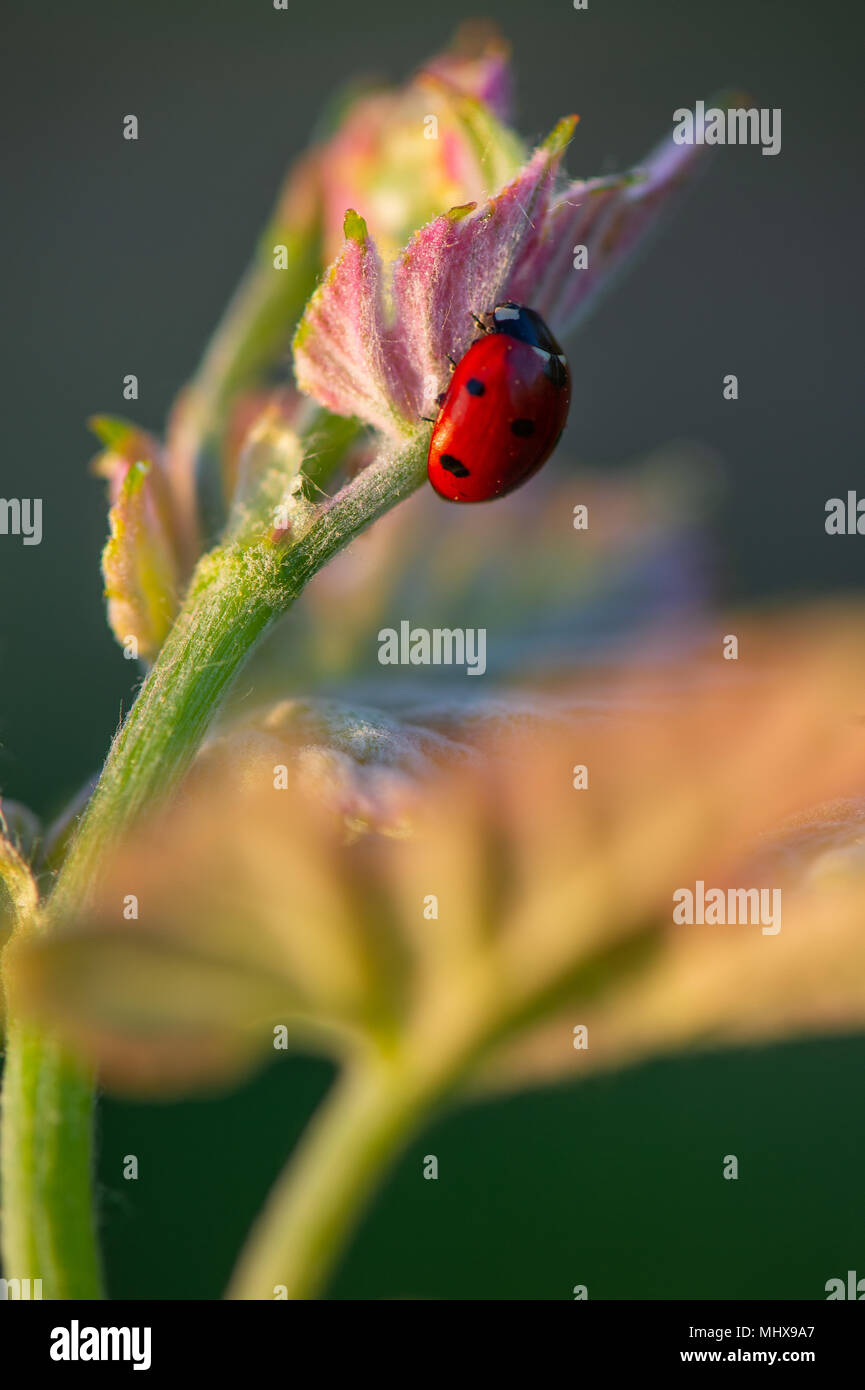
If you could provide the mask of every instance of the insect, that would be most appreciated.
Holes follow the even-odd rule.
[[[506,495],[531,477],[551,455],[565,426],[570,402],[570,375],[565,355],[542,318],[534,310],[507,301],[477,321],[482,331],[455,367],[448,389],[438,398],[439,412],[434,422],[427,464],[429,483],[442,498],[456,502],[479,502]]]

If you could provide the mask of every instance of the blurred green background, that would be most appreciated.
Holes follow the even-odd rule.
[[[122,375],[140,375],[139,421],[158,430],[246,262],[288,161],[300,151],[327,96],[361,71],[400,77],[443,44],[467,11],[455,0],[420,7],[383,0],[274,11],[269,0],[149,1],[145,6],[16,2],[9,9],[0,96],[7,133],[7,203],[0,234],[6,278],[2,495],[44,498],[44,544],[0,543],[0,790],[49,814],[97,767],[134,687],[104,623],[97,559],[106,528],[102,488],[85,474],[93,447],[82,422],[94,410],[123,413]],[[719,524],[723,597],[736,600],[860,587],[860,541],[824,535],[824,502],[859,481],[863,188],[858,169],[863,11],[853,1],[730,0],[722,6],[694,0],[596,0],[581,14],[567,0],[483,5],[515,45],[518,127],[539,136],[566,110],[582,116],[567,164],[573,174],[593,175],[632,163],[672,127],[672,110],[734,83],[783,113],[783,152],[771,159],[750,148],[722,150],[709,174],[625,288],[603,306],[573,353],[572,451],[611,468],[674,438],[697,439],[721,452],[730,484]],[[411,1146],[352,1247],[331,1291],[335,1297],[568,1298],[578,1282],[595,1298],[822,1298],[826,1279],[865,1265],[862,1087],[865,1042],[837,1040],[652,1064],[587,1084],[483,1105],[443,1119]],[[160,1106],[103,1102],[100,1115],[100,1203],[113,1297],[217,1297],[246,1226],[331,1075],[323,1064],[289,1059],[229,1097]],[[131,146],[119,137],[124,113],[138,113],[142,138]],[[727,371],[739,374],[740,401],[724,403],[719,384]],[[724,1154],[740,1157],[740,1181],[721,1181]],[[422,1180],[422,1156],[439,1156],[440,1181]],[[122,1181],[126,1153],[140,1157],[139,1182]]]

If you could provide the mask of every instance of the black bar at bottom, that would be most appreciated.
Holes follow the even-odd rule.
[[[11,1299],[0,1304],[0,1343],[5,1368],[17,1362],[19,1372],[34,1369],[54,1380],[97,1377],[103,1372],[157,1376],[170,1372],[216,1373],[221,1381],[233,1372],[260,1374],[281,1368],[294,1379],[299,1354],[333,1371],[334,1350],[342,1346],[347,1359],[376,1376],[390,1363],[387,1381],[412,1381],[421,1367],[427,1379],[439,1359],[445,1376],[460,1362],[448,1335],[452,1329],[474,1366],[483,1365],[487,1380],[500,1357],[516,1379],[512,1353],[523,1349],[546,1364],[558,1341],[575,1373],[585,1369],[665,1371],[673,1367],[804,1366],[824,1375],[857,1365],[863,1334],[863,1312],[834,1302],[574,1302],[557,1313],[535,1302],[527,1319],[507,1303],[505,1324],[499,1324],[494,1304],[474,1301],[460,1313],[458,1304],[363,1303],[362,1324],[349,1304],[320,1302],[311,1304],[183,1302],[54,1303]],[[408,1361],[405,1334],[412,1336]],[[332,1340],[344,1328],[345,1341]]]

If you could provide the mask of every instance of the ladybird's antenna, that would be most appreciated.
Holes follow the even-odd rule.
[[[479,316],[472,312],[471,316],[482,332],[486,333],[489,331],[487,326]]]

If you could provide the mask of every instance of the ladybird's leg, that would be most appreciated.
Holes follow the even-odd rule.
[[[435,401],[436,406],[440,409],[443,405],[446,398],[447,392],[443,391],[436,396]],[[424,420],[431,423],[435,423],[435,417],[432,418],[428,417],[420,417]]]

